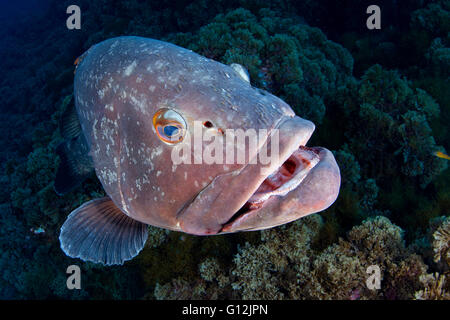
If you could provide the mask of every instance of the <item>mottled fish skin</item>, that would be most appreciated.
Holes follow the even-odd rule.
[[[88,143],[97,175],[105,190],[117,207],[130,217],[141,222],[169,229],[202,235],[265,228],[298,219],[292,212],[299,204],[293,204],[286,210],[282,208],[281,200],[275,200],[278,204],[273,206],[276,210],[291,211],[291,215],[271,220],[268,213],[250,223],[223,228],[234,214],[255,191],[267,176],[261,174],[259,165],[237,164],[185,164],[173,165],[171,155],[173,148],[181,148],[189,136],[193,135],[194,121],[210,121],[213,125],[214,134],[220,139],[224,129],[268,129],[267,137],[259,142],[258,149],[269,140],[270,134],[274,128],[280,129],[280,163],[273,164],[273,171],[301,145],[305,145],[314,130],[314,123],[297,117],[285,102],[265,91],[253,87],[228,66],[201,56],[191,51],[166,42],[140,37],[119,37],[104,41],[90,48],[83,56],[77,68],[74,85],[75,103],[83,132]],[[161,108],[171,108],[183,116],[187,124],[186,140],[174,146],[165,144],[156,136],[152,121],[154,113]],[[321,204],[304,210],[303,215],[322,210],[328,206],[336,199],[340,183],[339,169],[333,158],[323,165],[330,167],[331,176],[325,178],[331,181],[312,181],[317,184],[328,183],[330,190],[317,193]],[[254,157],[257,153],[250,153],[247,160]],[[333,156],[324,149],[327,157]],[[293,192],[289,199],[296,197]]]

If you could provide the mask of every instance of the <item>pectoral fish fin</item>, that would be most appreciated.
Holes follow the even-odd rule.
[[[55,179],[54,188],[56,192],[60,195],[67,193],[83,182],[94,170],[92,160],[88,153],[89,153],[89,148],[85,138],[82,132],[81,127],[75,107],[73,103],[69,102],[60,119],[60,131],[65,140],[65,141],[58,146],[56,151],[60,158],[61,162]]]
[[[59,124],[60,133],[65,140],[71,140],[79,136],[82,132],[80,123],[76,109],[74,104],[68,96],[70,100],[67,105],[66,108],[61,116]]]
[[[105,197],[92,200],[83,204],[83,205],[71,212],[61,228],[61,232],[59,237],[62,250],[71,257],[106,265],[120,265],[136,256],[143,248],[148,236],[148,229],[147,225],[129,217],[118,208],[109,197]]]
[[[54,184],[54,189],[57,194],[62,195],[72,190],[84,181],[94,170],[92,159],[89,154],[89,148],[83,133],[72,139],[62,143],[55,149],[60,158],[60,164],[56,176]]]

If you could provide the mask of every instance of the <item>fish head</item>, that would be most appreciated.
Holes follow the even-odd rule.
[[[180,197],[180,192],[186,196],[189,188],[189,195],[176,211],[173,229],[197,235],[207,235],[264,229],[290,222],[306,215],[324,210],[334,202],[338,195],[340,184],[339,168],[331,152],[321,147],[311,148],[305,146],[316,128],[312,122],[298,117],[284,101],[265,91],[254,87],[230,67],[215,63],[209,69],[208,85],[190,84],[182,97],[173,101],[171,108],[184,119],[186,128],[184,139],[172,145],[165,143],[165,147],[171,150],[171,159],[165,158],[163,163],[172,165],[172,177],[179,181],[176,197]],[[179,155],[183,149],[190,161],[181,164]],[[218,68],[216,77],[213,66]],[[168,110],[163,106],[158,110]]]
[[[203,164],[201,171],[214,178],[208,183],[202,184],[201,190],[197,190],[194,198],[184,205],[177,215],[177,227],[184,232],[200,235],[206,235],[265,229],[290,222],[307,215],[326,209],[336,200],[340,186],[340,175],[339,168],[332,153],[328,149],[317,147],[305,147],[314,130],[314,123],[296,116],[292,116],[287,110],[281,116],[271,123],[266,135],[259,139],[256,148],[247,141],[240,147],[238,141],[235,151],[247,150],[247,155],[244,164],[236,163],[228,163],[223,166]],[[241,124],[239,121],[234,124],[252,130],[247,121]],[[268,96],[279,104],[285,104],[274,96]],[[229,129],[225,129],[225,139]],[[251,123],[255,127],[259,126],[255,123]]]
[[[315,128],[313,122],[297,117],[288,104],[268,92],[252,86],[242,69],[225,65],[166,42],[136,37],[122,37],[108,40],[91,48],[78,67],[75,79],[75,96],[82,127],[91,149],[96,172],[106,192],[121,210],[134,219],[152,225],[198,235],[207,235],[270,228],[325,209],[335,201],[340,188],[340,175],[338,166],[331,152],[323,148],[310,148],[306,145]]]

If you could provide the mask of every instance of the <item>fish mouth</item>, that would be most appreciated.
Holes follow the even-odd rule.
[[[244,219],[246,215],[253,214],[264,207],[267,203],[276,198],[283,198],[290,192],[298,188],[309,174],[320,161],[320,151],[316,148],[312,148],[301,145],[276,169],[266,177],[266,178],[244,204],[223,226],[220,233],[230,232],[231,227],[237,221]]]
[[[323,210],[333,203],[337,197],[340,185],[340,176],[339,169],[332,153],[326,149],[319,147],[305,147],[314,129],[314,124],[299,117],[293,117],[285,120],[277,126],[279,138],[268,138],[265,145],[267,152],[278,154],[277,160],[264,165],[262,163],[248,164],[238,171],[229,172],[216,176],[212,182],[198,193],[194,199],[177,214],[178,227],[180,231],[198,235],[209,235],[245,231],[265,229],[293,221],[303,216]],[[278,141],[279,150],[273,145],[272,141]]]

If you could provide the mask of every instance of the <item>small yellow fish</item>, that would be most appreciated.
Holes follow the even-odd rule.
[[[435,153],[434,151],[434,155],[438,156],[437,157],[445,159],[450,160],[450,156],[440,151],[436,151]]]

